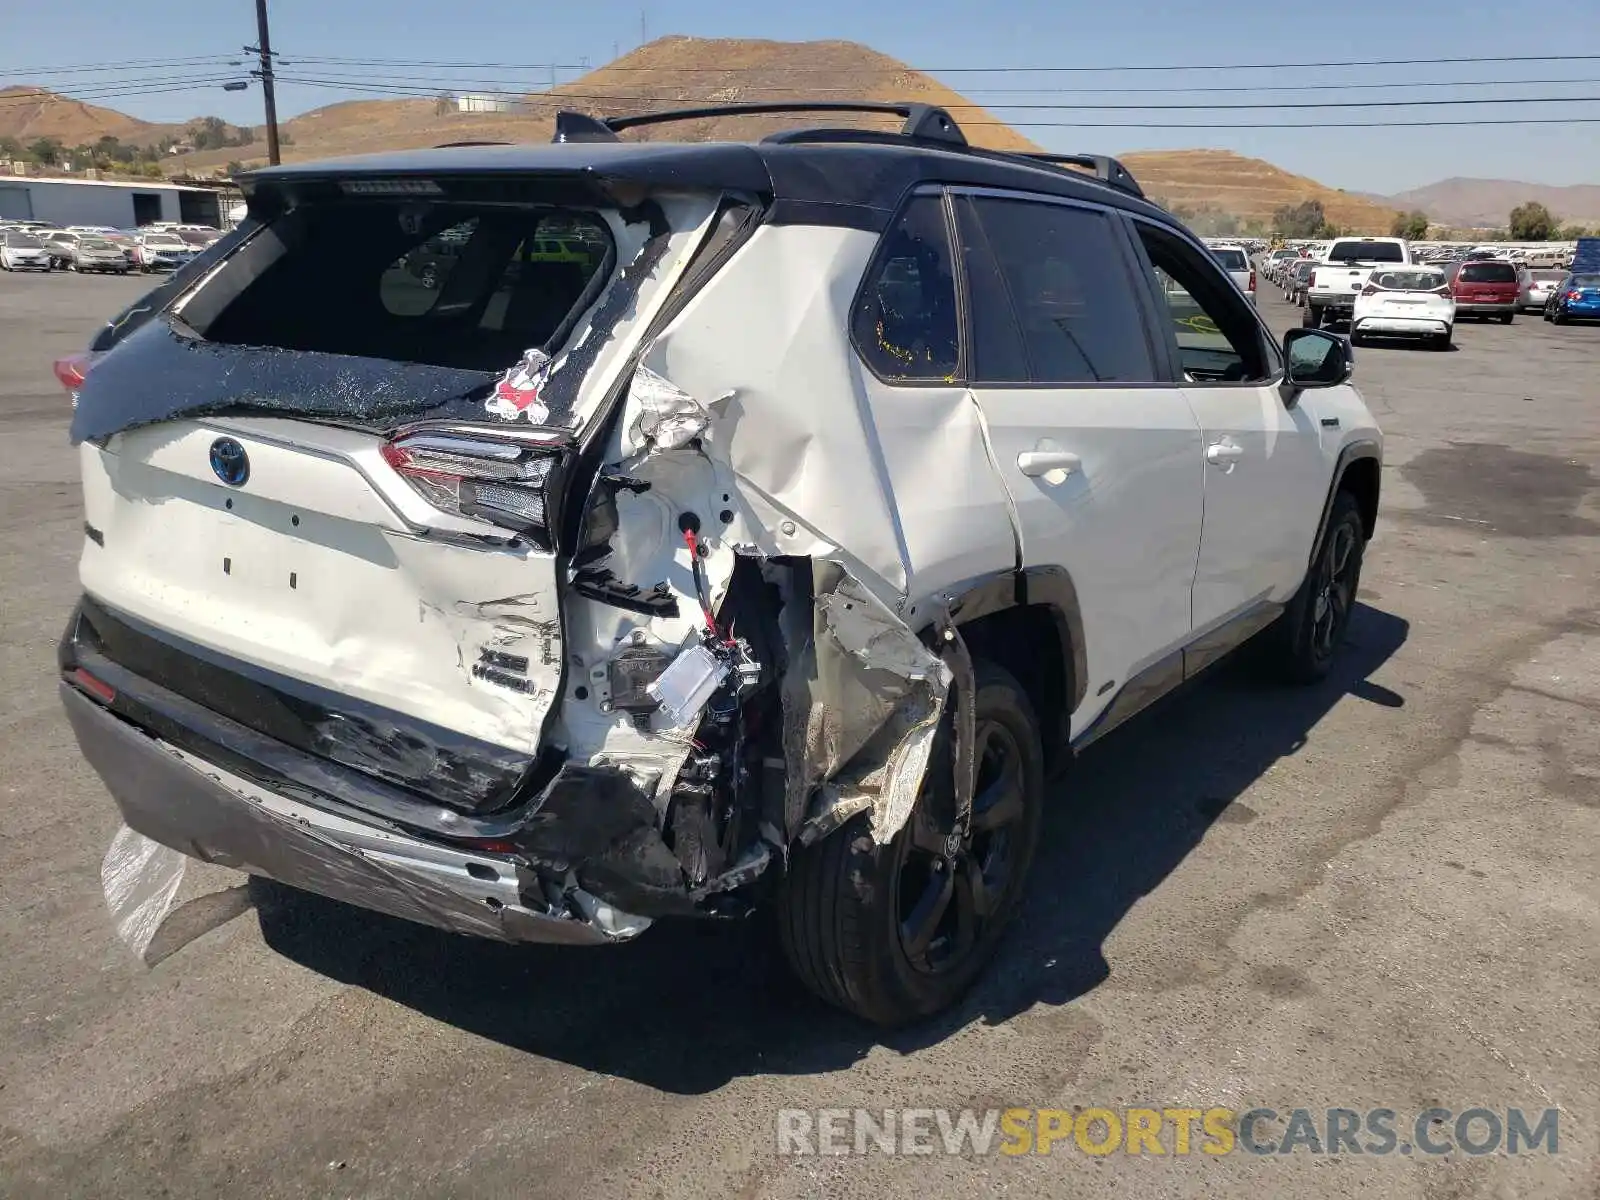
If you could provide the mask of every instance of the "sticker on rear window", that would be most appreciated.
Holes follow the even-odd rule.
[[[509,421],[524,419],[535,425],[545,423],[549,416],[549,410],[540,395],[550,376],[552,365],[550,357],[541,350],[534,348],[526,351],[520,362],[504,373],[496,385],[492,394],[485,402],[486,409],[490,414]]]

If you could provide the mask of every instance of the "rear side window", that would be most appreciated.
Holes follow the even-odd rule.
[[[238,293],[208,322],[203,334],[212,341],[347,355],[477,370],[498,370],[518,360],[527,348],[545,347],[591,301],[605,279],[596,277],[615,260],[608,228],[599,216],[552,208],[439,203],[425,208],[371,200],[300,206],[279,217],[250,249],[229,262],[216,283]],[[576,251],[551,251],[549,229],[559,228]]]
[[[886,236],[859,296],[852,322],[854,339],[861,355],[876,375],[888,380],[952,380],[959,366],[958,321],[954,277],[942,199],[934,196],[915,197]]]
[[[1102,212],[1049,203],[984,197],[960,197],[957,202],[958,223],[971,291],[971,315],[975,353],[972,375],[975,382],[1053,384],[1147,382],[1155,377],[1151,353],[1130,273],[1109,218]]]
[[[1516,269],[1512,264],[1504,262],[1477,262],[1464,264],[1459,273],[1459,279],[1465,282],[1490,283],[1514,283],[1518,280]]]

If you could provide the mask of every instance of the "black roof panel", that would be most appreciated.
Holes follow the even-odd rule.
[[[296,190],[301,184],[353,178],[397,178],[459,174],[479,176],[547,175],[583,182],[627,181],[649,186],[683,186],[758,193],[774,197],[773,221],[882,228],[907,192],[921,184],[934,183],[1019,190],[1114,205],[1171,222],[1165,211],[1123,190],[1085,174],[1016,155],[978,149],[943,149],[924,140],[769,141],[761,143],[632,141],[462,146],[377,153],[264,168],[239,177],[246,191]]]

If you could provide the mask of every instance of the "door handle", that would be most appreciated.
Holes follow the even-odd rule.
[[[1069,474],[1081,470],[1082,464],[1079,455],[1063,450],[1032,450],[1019,453],[1017,457],[1017,465],[1022,474],[1029,477],[1039,477],[1054,471],[1058,471]]]
[[[1231,442],[1225,441],[1209,445],[1206,450],[1206,460],[1213,465],[1228,465],[1236,462],[1243,457],[1244,452],[1243,447]]]

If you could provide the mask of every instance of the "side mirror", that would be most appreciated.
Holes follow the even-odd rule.
[[[1295,390],[1340,386],[1352,377],[1354,366],[1354,351],[1346,338],[1323,330],[1310,328],[1293,328],[1284,333],[1283,350],[1286,366],[1285,383]]]

